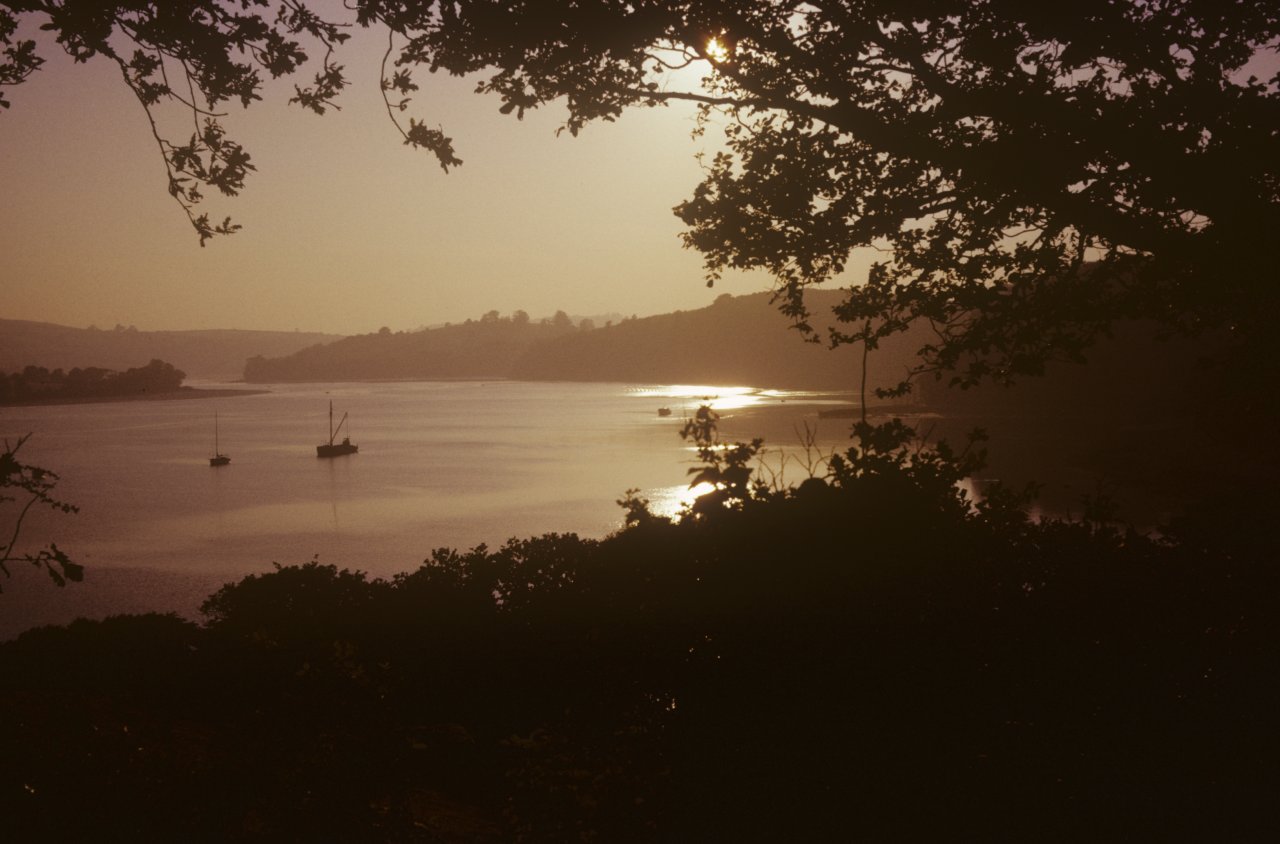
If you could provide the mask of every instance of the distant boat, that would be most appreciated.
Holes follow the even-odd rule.
[[[658,416],[663,417],[669,417],[673,411],[668,407],[660,407],[658,410]]]
[[[335,429],[333,422],[333,409],[332,402],[330,402],[329,415],[329,441],[325,444],[321,444],[316,446],[317,457],[324,458],[329,458],[351,454],[358,452],[358,445],[351,443],[350,438],[345,436],[340,443],[335,443],[334,440],[348,417],[345,413]]]
[[[215,467],[227,465],[230,461],[230,456],[220,453],[218,438],[218,431],[217,414],[215,411],[215,443],[214,456],[209,458],[210,466]]]

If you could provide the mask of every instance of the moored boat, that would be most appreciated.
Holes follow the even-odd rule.
[[[327,443],[316,445],[317,457],[328,458],[358,453],[358,445],[351,443],[349,436],[345,437],[339,442],[334,442],[347,419],[347,413],[344,413],[336,428],[333,423],[333,409],[332,402],[330,402],[329,415],[329,439]]]
[[[209,458],[210,466],[215,467],[227,465],[230,461],[230,456],[225,454],[221,453],[218,440],[218,419],[216,411],[215,413],[215,444],[214,455]]]

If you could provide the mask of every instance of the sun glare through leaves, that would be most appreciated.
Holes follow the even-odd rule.
[[[714,36],[707,40],[704,52],[707,57],[714,63],[718,64],[728,61],[731,56],[731,51],[726,41],[722,37]]]

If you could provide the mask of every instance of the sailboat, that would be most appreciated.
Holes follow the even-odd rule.
[[[333,409],[332,402],[330,402],[329,415],[329,439],[327,443],[316,446],[317,457],[328,458],[352,454],[358,452],[358,445],[351,443],[350,437],[344,437],[339,444],[334,441],[338,433],[347,419],[346,412],[335,429],[333,422]]]
[[[218,431],[217,414],[215,411],[215,443],[214,456],[209,458],[210,466],[215,467],[227,465],[230,461],[230,456],[221,453],[218,440]]]

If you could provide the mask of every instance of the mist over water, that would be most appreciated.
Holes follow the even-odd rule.
[[[20,545],[26,550],[52,540],[88,568],[85,582],[57,590],[41,572],[17,565],[0,598],[0,639],[38,623],[65,623],[75,617],[155,610],[194,613],[200,601],[221,584],[281,564],[318,560],[384,577],[414,569],[436,547],[466,548],[554,531],[600,537],[621,526],[622,511],[614,502],[629,488],[639,488],[658,510],[673,511],[687,492],[685,476],[695,457],[678,435],[683,417],[708,396],[723,415],[726,436],[745,438],[762,433],[779,446],[792,439],[791,428],[843,397],[719,387],[499,382],[272,385],[269,393],[203,400],[80,404],[0,409],[0,433],[11,439],[33,431],[21,454],[23,461],[59,472],[58,498],[81,507],[75,516],[32,511]],[[361,447],[358,455],[318,460],[314,446],[327,440],[329,401],[337,419],[347,412],[350,438]],[[221,451],[232,456],[229,466],[210,468],[217,411]],[[847,425],[831,424],[825,432],[831,445],[847,441]],[[670,407],[673,415],[659,418],[658,407]]]

